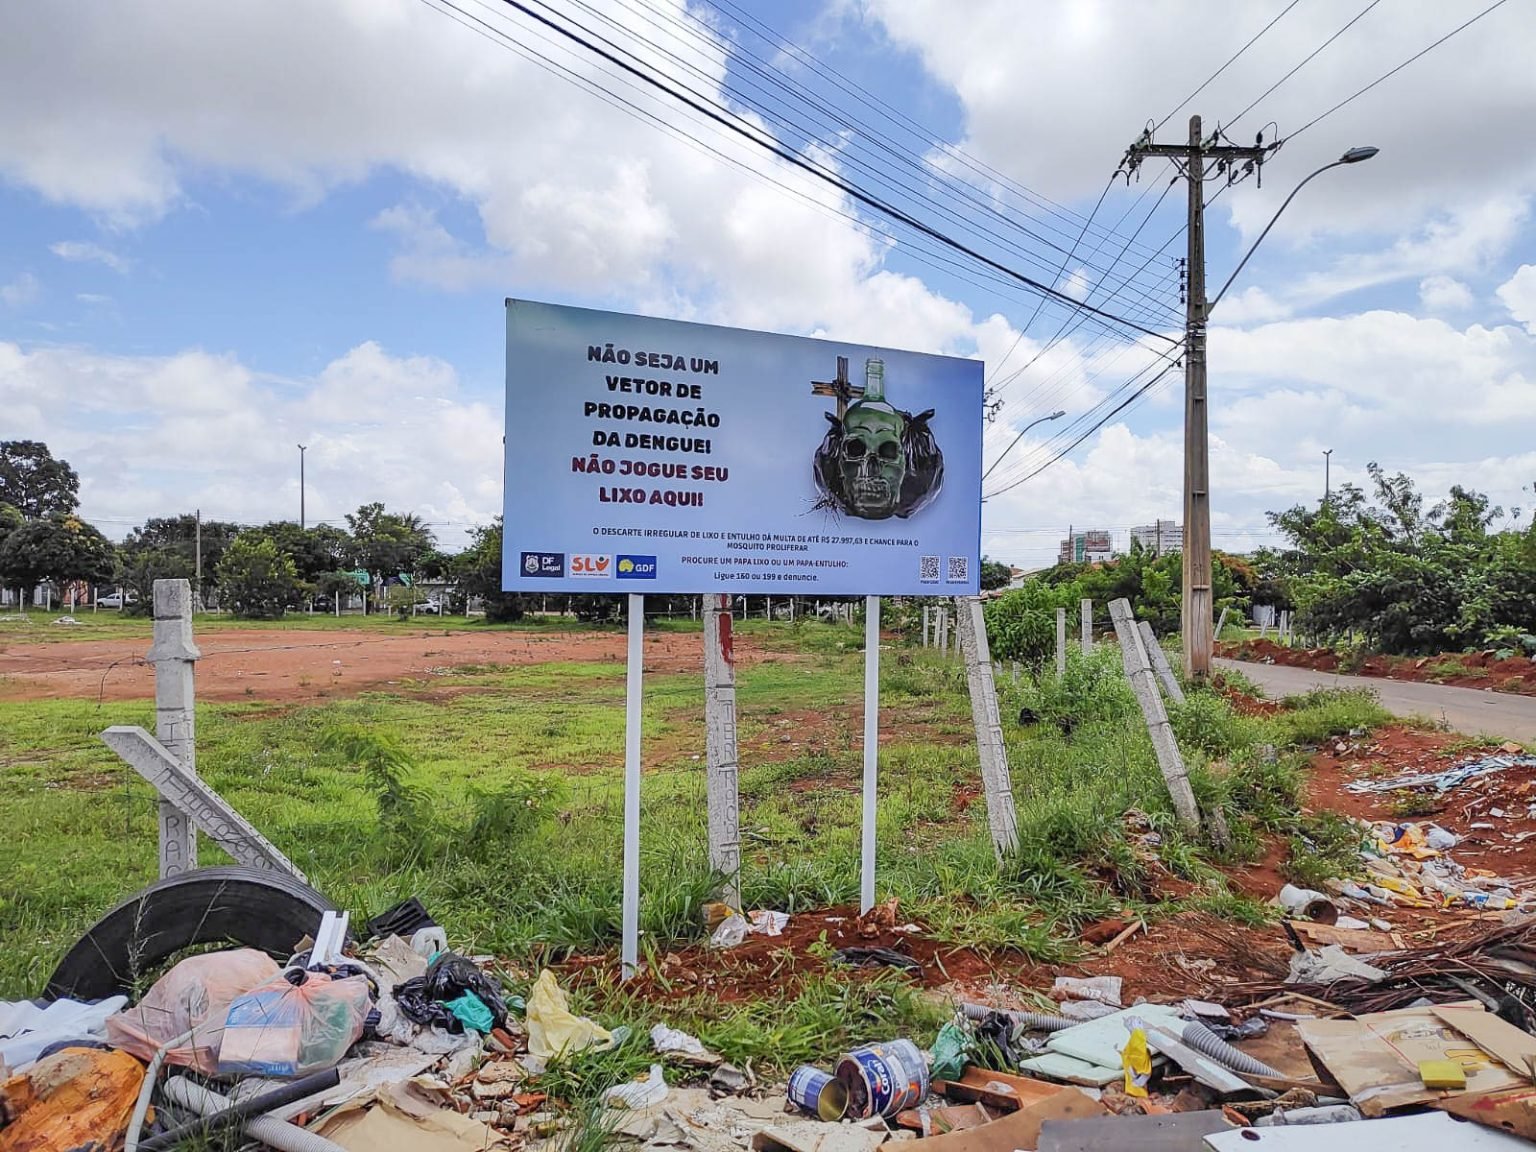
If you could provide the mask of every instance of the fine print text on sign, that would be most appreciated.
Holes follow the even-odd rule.
[[[507,591],[706,593],[789,595],[964,595],[978,591],[983,364],[978,361],[520,301],[508,300],[504,585]]]

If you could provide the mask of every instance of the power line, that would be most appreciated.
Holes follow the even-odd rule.
[[[1271,94],[1303,67],[1318,55],[1379,4],[1382,0],[1370,0],[1366,7],[1307,56],[1234,117],[1224,123],[1223,127],[1229,128],[1249,112],[1259,103]]]
[[[1179,366],[1177,362],[1169,364],[1153,378],[1145,383],[1117,407],[1107,413],[1094,424],[1053,457],[1023,477],[987,494],[983,499],[992,499],[1011,490],[1038,475],[1046,469],[1063,458],[1137,398],[1154,387]]]
[[[1300,0],[1292,0],[1285,8],[1262,28],[1246,43],[1170,112],[1157,122],[1152,131],[1156,132],[1170,119],[1200,94],[1211,83],[1215,80],[1300,2]]]
[[[1128,319],[1089,305],[1079,305],[1069,296],[991,258],[858,187],[835,173],[824,170],[770,138],[760,135],[720,109],[718,105],[706,105],[673,88],[645,69],[628,63],[575,31],[538,13],[519,0],[500,0],[515,9],[680,102],[835,188],[856,201],[1036,290],[1060,300],[1071,306],[1076,305],[1106,320],[1173,344],[1171,338]]]
[[[1428,46],[1356,92],[1311,120],[1287,136],[1288,140],[1298,135],[1375,87],[1488,15],[1503,5],[1508,0],[1496,0],[1491,5]]]

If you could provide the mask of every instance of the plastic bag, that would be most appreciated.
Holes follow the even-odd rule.
[[[161,1046],[191,1030],[195,1033],[191,1040],[167,1053],[166,1063],[192,1068],[205,1075],[214,1075],[227,1014],[232,1001],[276,977],[280,971],[278,964],[261,951],[242,949],[194,955],[178,963],[150,989],[138,1004],[107,1019],[106,1032],[109,1043],[147,1062]]]
[[[1138,1018],[1132,1017],[1127,1022],[1128,1026],[1134,1021],[1129,1038],[1122,1053],[1124,1072],[1124,1090],[1127,1095],[1139,1098],[1147,1098],[1151,1071],[1151,1058],[1145,1032]]]
[[[954,1022],[948,1022],[941,1028],[933,1046],[930,1067],[931,1076],[935,1079],[946,1080],[957,1080],[961,1078],[974,1042],[969,1031]]]
[[[361,1036],[372,1004],[367,978],[355,975],[337,979],[321,972],[291,969],[231,1003],[219,1051],[218,1074],[296,1077],[335,1066]]]
[[[637,1110],[655,1106],[665,1100],[668,1090],[661,1065],[652,1063],[648,1077],[644,1080],[634,1081],[609,1088],[604,1097],[609,1104],[621,1105]]]
[[[570,1054],[590,1048],[602,1051],[614,1046],[614,1036],[589,1019],[571,1014],[565,995],[559,987],[552,972],[546,969],[541,972],[528,999],[527,1014],[528,1047],[530,1055],[539,1059],[548,1060],[563,1053]]]
[[[747,920],[739,914],[733,913],[718,926],[710,938],[711,947],[724,949],[736,947],[742,943],[751,928]]]
[[[395,986],[391,992],[401,1013],[412,1022],[424,1025],[438,1025],[455,1034],[463,1032],[464,1022],[449,1006],[455,1003],[463,1004],[465,994],[473,994],[489,1013],[491,1026],[477,1030],[489,1032],[492,1027],[504,1027],[507,1019],[507,1005],[498,986],[470,960],[454,953],[444,951],[433,958],[424,976],[413,978]]]

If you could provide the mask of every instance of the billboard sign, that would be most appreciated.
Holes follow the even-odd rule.
[[[511,300],[507,302],[506,456],[503,585],[507,591],[719,593],[813,596],[974,594],[978,591],[983,364],[979,361]]]

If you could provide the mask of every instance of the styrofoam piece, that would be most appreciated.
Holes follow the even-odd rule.
[[[1173,1007],[1143,1004],[1054,1033],[1046,1043],[1048,1051],[1072,1057],[1101,1067],[1112,1068],[1119,1074],[1122,1066],[1121,1055],[1130,1034],[1125,1022],[1128,1017],[1139,1017],[1149,1024],[1161,1024],[1177,1035],[1181,1026],[1178,1009]]]
[[[1048,1052],[1019,1062],[1020,1071],[1033,1073],[1072,1084],[1100,1087],[1121,1080],[1124,1074],[1121,1068],[1103,1066],[1057,1053]]]
[[[1482,1125],[1459,1121],[1440,1111],[1422,1114],[1326,1125],[1241,1129],[1205,1136],[1205,1146],[1215,1152],[1358,1152],[1365,1147],[1403,1152],[1529,1152],[1530,1144],[1519,1138]]]

